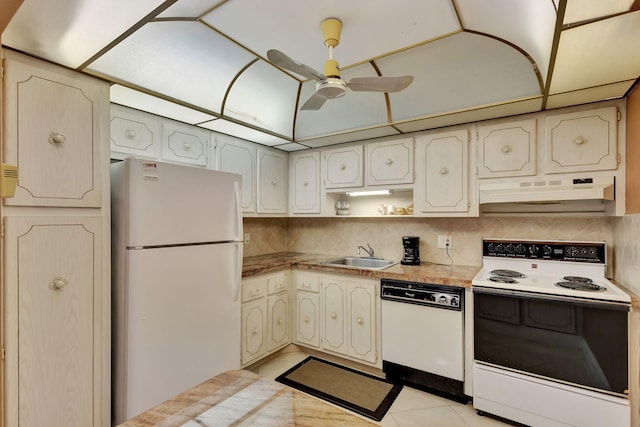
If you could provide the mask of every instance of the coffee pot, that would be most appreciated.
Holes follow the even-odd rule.
[[[419,244],[419,240],[421,239],[417,236],[403,236],[402,241],[404,249],[404,253],[400,264],[407,265],[420,265]]]

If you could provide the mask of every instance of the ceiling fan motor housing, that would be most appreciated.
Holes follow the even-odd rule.
[[[346,84],[343,80],[336,78],[327,78],[327,79],[320,81],[316,83],[316,93],[317,95],[327,99],[333,99],[341,97],[345,95],[346,91]]]

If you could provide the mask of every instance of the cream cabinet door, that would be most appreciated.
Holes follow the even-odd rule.
[[[339,280],[332,277],[327,277],[322,279],[321,291],[322,299],[321,303],[322,311],[320,318],[322,322],[322,348],[331,351],[339,353],[346,354],[347,350],[347,323],[346,319],[347,311],[347,288],[344,280]]]
[[[479,160],[478,173],[478,178],[489,178],[536,175],[536,119],[522,121],[483,125],[478,125],[477,131],[478,145],[478,156]]]
[[[349,306],[349,332],[348,355],[355,358],[364,360],[373,363],[377,363],[377,345],[376,338],[377,334],[376,321],[377,312],[376,307],[376,283],[366,284],[362,283],[348,282],[347,287]]]
[[[290,163],[292,171],[291,174],[291,214],[318,214],[321,212],[320,189],[320,152],[313,152],[307,153],[303,152],[290,154],[291,159]]]
[[[167,161],[202,166],[207,166],[207,154],[209,150],[209,143],[210,131],[168,120],[162,121],[162,158]]]
[[[413,155],[413,138],[397,141],[391,141],[367,144],[365,147],[365,153],[366,185],[412,184],[414,179],[413,168],[414,164]]]
[[[467,129],[455,131],[421,136],[417,142],[419,172],[414,199],[420,212],[424,213],[469,212],[468,169],[468,155],[469,133]]]
[[[111,109],[110,134],[110,146],[112,157],[120,158],[124,158],[130,155],[142,158],[158,159],[158,155],[160,135],[158,117],[135,110],[112,104]]]
[[[320,342],[319,315],[320,311],[319,293],[299,291],[296,294],[296,308],[295,312],[296,318],[296,341],[301,344],[319,348]]]
[[[15,197],[3,199],[6,206],[101,207],[101,163],[104,157],[102,140],[109,133],[109,91],[107,83],[85,75],[24,56],[7,50],[4,68],[4,145],[3,162],[18,165],[18,182]]]
[[[288,295],[286,292],[269,296],[267,305],[268,315],[268,336],[267,351],[271,352],[272,351],[287,344],[290,340],[288,314],[289,306],[288,299]]]
[[[221,135],[216,136],[217,152],[217,170],[239,174],[242,176],[242,211],[245,213],[255,213],[256,209],[256,147],[254,144]]]
[[[287,162],[286,154],[274,151],[258,148],[257,152],[258,158],[258,182],[257,213],[286,213],[287,209],[286,184]]]
[[[324,184],[325,188],[334,188],[357,187],[363,186],[364,181],[363,176],[363,145],[332,149],[323,151],[323,160]]]
[[[545,173],[560,173],[617,169],[618,160],[617,149],[617,131],[618,115],[616,106],[598,109],[551,116],[545,117],[546,161]]]
[[[243,303],[241,307],[241,337],[242,341],[241,350],[241,362],[243,366],[248,364],[264,355],[267,351],[266,338],[267,314],[267,302],[266,298],[260,298],[249,302]]]
[[[6,406],[6,426],[101,426],[102,354],[110,350],[101,346],[103,328],[110,328],[102,323],[101,219],[97,217],[9,217],[4,219],[5,233],[4,285],[5,303],[4,311],[5,325],[4,337],[6,386],[4,395]]]

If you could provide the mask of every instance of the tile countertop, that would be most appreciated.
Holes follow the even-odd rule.
[[[236,426],[254,426],[258,425],[267,427],[294,426],[318,426],[337,425],[347,427],[375,426],[365,419],[274,381],[262,379],[256,374],[246,370],[237,370],[222,373],[123,423],[118,427],[145,427],[154,426],[171,427]]]
[[[321,262],[332,260],[341,257],[328,255],[291,252],[280,252],[271,254],[247,257],[243,261],[243,278],[269,272],[292,268],[310,270],[321,272],[347,274],[375,278],[384,278],[463,287],[467,288],[471,287],[471,282],[481,267],[456,265],[448,266],[425,263],[415,266],[397,264],[383,270],[371,270],[355,268],[320,265]]]

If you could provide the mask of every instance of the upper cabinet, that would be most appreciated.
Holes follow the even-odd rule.
[[[474,213],[471,209],[469,185],[469,129],[463,129],[454,131],[424,135],[417,139],[417,181],[414,192],[414,198],[417,211],[424,215],[441,215],[445,213],[452,216],[469,215]]]
[[[491,178],[536,175],[536,118],[522,121],[483,125],[478,125],[477,129],[478,151],[478,178]]]
[[[4,85],[4,145],[3,162],[18,166],[18,182],[15,197],[4,199],[5,206],[100,207],[102,199],[100,165],[103,160],[101,142],[108,134],[108,86],[102,81],[6,50]]]
[[[545,135],[547,155],[545,173],[560,173],[617,169],[618,164],[617,141],[617,130],[618,112],[616,106],[572,113],[547,116],[545,120]]]
[[[114,104],[111,107],[110,144],[111,154],[113,158],[124,158],[132,155],[136,157],[154,159],[158,158],[158,152],[160,136],[159,122],[157,117],[149,114]]]
[[[164,121],[162,125],[162,158],[167,161],[185,163],[200,166],[207,166],[207,157],[209,150],[209,143],[210,131],[173,121]]]
[[[216,136],[217,162],[217,169],[221,171],[239,174],[242,176],[242,209],[243,213],[256,213],[256,144],[225,136]]]
[[[337,188],[359,187],[364,184],[363,173],[363,145],[350,146],[327,150],[323,152],[324,187],[328,189]]]
[[[320,214],[321,210],[320,187],[320,152],[316,151],[311,152],[291,153],[290,156],[291,180],[290,190],[291,214]]]
[[[287,168],[287,158],[286,153],[267,149],[257,148],[258,162],[258,186],[257,209],[257,213],[267,213],[286,214],[287,210],[287,188],[286,184]]]
[[[407,139],[373,143],[365,145],[366,185],[412,184],[414,179],[413,160],[413,138],[407,138]]]

